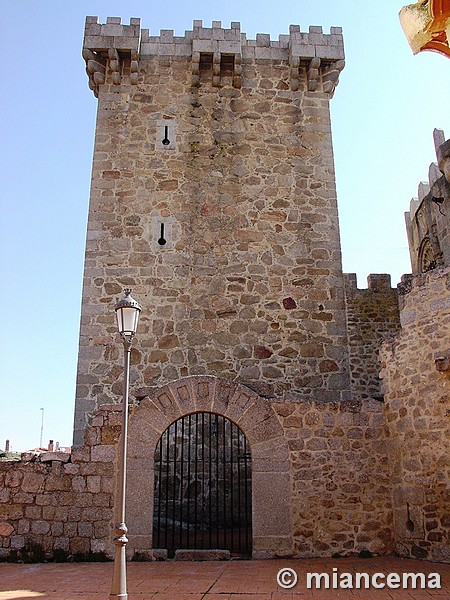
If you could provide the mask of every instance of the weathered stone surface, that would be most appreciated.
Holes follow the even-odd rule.
[[[70,454],[69,454],[65,452],[44,452],[40,454],[39,458],[40,462],[44,462],[57,461],[63,463],[64,463],[68,462],[70,458]]]
[[[112,462],[103,462],[111,447],[114,454],[116,446],[78,447],[75,452],[65,454],[65,460],[76,459],[76,463],[59,461],[52,458],[46,462],[32,461],[0,462],[0,482],[8,493],[7,501],[0,503],[0,534],[4,539],[8,551],[20,551],[26,546],[33,545],[40,546],[49,557],[57,550],[88,555],[94,546],[108,556],[112,551],[110,528],[115,489],[115,471]],[[117,413],[114,406],[108,411],[102,410],[102,425],[107,433],[115,422]],[[91,458],[91,451],[99,460]]]
[[[356,399],[382,399],[379,357],[379,348],[381,343],[390,336],[395,335],[400,327],[399,309],[397,291],[391,288],[389,275],[372,275],[368,277],[368,289],[357,289],[356,274],[346,274],[346,292],[347,322],[350,362],[352,395]]]
[[[384,342],[381,351],[383,389],[388,429],[394,448],[391,458],[391,471],[402,475],[393,480],[394,520],[397,540],[403,556],[448,561],[448,541],[450,533],[450,521],[447,517],[450,498],[450,483],[447,462],[449,451],[450,382],[445,371],[436,370],[435,359],[448,353],[450,334],[450,290],[447,286],[449,267],[412,279],[409,293],[402,296],[402,311],[412,315],[405,322],[402,318],[402,329],[393,340]]]
[[[14,532],[14,528],[10,523],[6,522],[0,522],[0,536],[4,536],[5,537],[9,536]]]
[[[175,552],[175,560],[184,561],[210,561],[231,560],[231,553],[227,550],[214,549],[208,550],[190,550],[180,549]]]

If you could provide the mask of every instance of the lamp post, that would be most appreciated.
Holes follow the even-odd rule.
[[[122,428],[120,442],[119,473],[119,492],[117,512],[117,521],[114,542],[116,547],[115,552],[113,581],[110,596],[110,600],[118,599],[127,600],[126,567],[126,560],[127,528],[125,524],[126,467],[127,451],[128,405],[130,359],[132,340],[136,332],[141,308],[140,304],[131,297],[131,290],[126,288],[124,297],[115,306],[118,328],[124,347],[124,370],[122,416]]]

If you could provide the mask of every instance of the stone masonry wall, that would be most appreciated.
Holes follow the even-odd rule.
[[[393,340],[385,342],[381,350],[383,387],[385,397],[387,426],[394,446],[390,459],[391,467],[391,487],[393,491],[396,549],[400,555],[450,562],[450,345],[450,268],[435,270],[413,279],[410,293],[400,296],[402,329]]]
[[[251,455],[253,498],[252,504],[253,558],[281,556],[311,557],[336,555],[349,557],[365,551],[383,555],[392,551],[392,513],[388,456],[392,445],[387,439],[381,404],[377,401],[333,403],[274,403],[260,398],[248,388],[209,377],[195,376],[164,386],[130,408],[127,505],[128,557],[153,555],[152,530],[153,526],[154,456],[156,445],[165,428],[180,415],[199,410],[217,411],[238,423],[247,438]],[[0,481],[2,488],[0,507],[0,559],[22,558],[26,560],[110,558],[113,554],[112,527],[114,507],[115,461],[120,425],[120,408],[113,404],[97,410],[85,435],[86,446],[74,448],[68,463],[68,455],[44,454],[44,461],[0,463]]]
[[[94,559],[111,556],[112,552],[111,534],[113,519],[115,484],[115,461],[117,436],[120,431],[120,413],[116,407],[103,407],[93,417],[94,426],[86,431],[86,445],[72,448],[71,455],[60,452],[45,452],[38,458],[29,456],[29,460],[0,462],[0,559],[17,559],[39,561],[50,558],[65,560],[71,557],[79,560]]]
[[[266,398],[331,402],[349,399],[349,375],[343,286],[329,104],[343,56],[341,30],[326,34],[314,29],[305,35],[295,28],[277,42],[258,35],[256,41],[246,40],[234,23],[229,31],[215,22],[210,30],[194,22],[194,31],[179,39],[164,31],[159,37],[143,32],[137,72],[132,49],[139,43],[139,27],[134,21],[129,27],[116,22],[100,25],[91,19],[87,24],[84,53],[89,68],[102,70],[91,73],[99,99],[84,277],[74,441],[79,445],[90,414],[98,407],[120,398],[121,375],[113,308],[124,287],[130,287],[143,308],[132,360],[132,394],[140,398],[151,388],[191,375],[213,375],[244,383]]]
[[[418,187],[418,197],[411,199],[409,211],[405,213],[405,217],[413,276],[418,275],[438,267],[450,266],[450,220],[448,214],[448,207],[450,200],[450,140],[445,141],[445,136],[442,130],[435,129],[433,133],[438,164],[430,163],[427,182],[422,181]]]
[[[382,404],[376,401],[332,403],[282,403],[265,400],[241,384],[232,383],[212,377],[195,376],[186,378],[151,391],[149,397],[142,400],[130,419],[130,486],[142,492],[129,498],[129,543],[135,550],[145,553],[152,547],[151,533],[152,527],[154,452],[161,434],[179,416],[200,410],[217,412],[233,420],[246,436],[251,457],[252,479],[253,558],[264,558],[282,556],[310,557],[314,556],[353,555],[363,551],[384,554],[392,551],[392,501],[388,463],[391,445],[386,436]]]
[[[389,275],[383,274],[369,274],[367,281],[368,285],[367,289],[357,289],[356,274],[345,274],[345,286],[346,308],[352,395],[353,400],[362,400],[371,399],[382,400],[380,373],[379,350],[382,341],[396,333],[400,327],[400,319],[397,289],[391,289],[391,280]]]
[[[392,510],[389,463],[388,459],[393,443],[387,438],[382,404],[374,399],[361,402],[332,403],[325,405],[319,403],[279,404],[274,405],[288,440],[292,474],[293,556],[300,557],[354,556],[362,552],[370,552],[374,554],[388,554],[393,551]]]

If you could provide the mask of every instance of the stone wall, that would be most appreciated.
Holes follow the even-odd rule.
[[[211,377],[193,376],[161,387],[130,408],[128,456],[127,525],[129,531],[128,556],[154,556],[152,535],[155,476],[155,450],[160,437],[169,425],[180,416],[202,410],[216,412],[236,422],[246,436],[251,459],[252,501],[252,558],[284,556],[306,557],[335,555],[350,556],[365,552],[384,554],[393,551],[392,513],[388,456],[393,443],[386,438],[382,404],[376,401],[333,403],[275,403],[262,398],[245,386]],[[98,558],[111,557],[113,552],[112,529],[114,506],[115,458],[120,427],[118,406],[108,406],[96,411],[85,437],[86,446],[74,448],[69,462],[63,463],[50,456],[43,457],[46,462],[20,462],[0,463],[0,477],[4,486],[0,502],[2,558]]]
[[[418,275],[438,267],[450,266],[450,222],[448,209],[450,202],[450,140],[445,141],[444,131],[434,129],[434,139],[438,164],[432,163],[429,168],[428,182],[421,182],[418,187],[418,197],[411,200],[409,212],[405,213],[406,227],[413,275]]]
[[[37,457],[29,455],[27,460],[0,462],[0,559],[42,560],[50,558],[84,560],[101,559],[112,554],[111,536],[114,506],[116,438],[111,437],[116,431],[119,413],[115,407],[108,409],[104,407],[94,415],[94,423],[103,425],[101,431],[96,427],[86,430],[86,446],[72,448],[71,454],[60,452],[46,452]]]
[[[374,399],[363,402],[349,402],[328,404],[310,403],[274,405],[287,437],[291,464],[292,489],[293,555],[299,557],[355,556],[360,553],[389,554],[393,549],[391,483],[388,457],[392,448],[392,442],[387,438],[382,404]]]
[[[415,278],[410,282],[411,292],[400,296],[402,329],[392,341],[385,342],[381,350],[383,389],[385,397],[387,426],[394,445],[390,458],[391,470],[390,486],[393,492],[396,548],[400,555],[450,562],[450,431],[450,269],[446,267]]]
[[[396,333],[400,327],[400,319],[397,289],[391,289],[391,277],[386,274],[370,274],[367,279],[368,289],[357,289],[356,274],[345,274],[345,287],[346,309],[352,396],[353,400],[362,400],[371,399],[382,400],[380,373],[379,350],[381,342]]]

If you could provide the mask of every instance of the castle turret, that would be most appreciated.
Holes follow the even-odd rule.
[[[443,130],[434,129],[434,134],[437,162],[430,164],[427,182],[419,182],[417,198],[411,199],[409,211],[405,213],[405,218],[413,276],[438,268],[436,267],[450,266],[450,233],[448,213],[447,209],[450,199],[450,140],[446,141]]]

